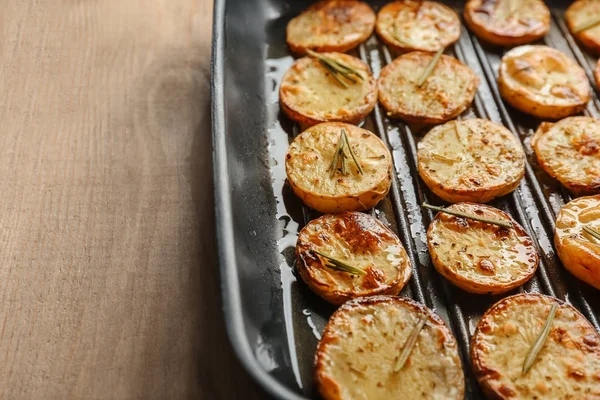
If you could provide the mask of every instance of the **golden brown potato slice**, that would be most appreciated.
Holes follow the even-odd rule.
[[[306,127],[322,122],[335,121],[357,124],[371,112],[377,101],[377,89],[376,82],[367,65],[359,59],[342,53],[323,53],[324,56],[329,57],[350,67],[361,75],[363,79],[355,79],[356,82],[349,81],[343,77],[339,77],[345,84],[339,83],[323,64],[318,59],[311,57],[305,57],[297,60],[285,74],[281,84],[279,93],[282,110],[293,120]]]
[[[554,240],[557,252],[564,265],[573,275],[600,290],[600,241],[587,231],[582,228],[586,227],[600,233],[600,195],[595,196],[583,197],[571,201],[562,208],[557,217]]]
[[[503,299],[490,308],[479,321],[471,345],[472,364],[480,386],[489,399],[519,399],[524,400],[547,399],[600,399],[600,336],[588,321],[572,306],[552,297],[538,294],[517,294]],[[557,304],[558,308],[550,326],[550,332],[541,350],[529,371],[523,375],[523,365],[528,353],[544,326],[551,310],[552,304]]]
[[[479,83],[479,79],[470,68],[453,57],[442,55],[434,69],[422,85],[418,86],[418,81],[432,61],[434,56],[430,53],[417,51],[405,54],[397,58],[382,70],[378,82],[380,101],[387,111],[388,116],[403,119],[409,122],[429,124],[435,124],[444,122],[454,118],[468,108],[472,102]]]
[[[354,0],[326,0],[315,3],[288,23],[286,32],[288,45],[293,52],[299,54],[305,54],[307,49],[322,52],[345,52],[351,50],[370,37],[374,29],[376,16],[370,6],[363,2]]]
[[[573,35],[585,46],[592,51],[596,53],[600,53],[600,24],[596,24],[586,29],[580,29],[597,20],[600,15],[600,0],[577,0],[570,5],[565,14],[565,18],[568,26]]]
[[[435,269],[452,283],[465,291],[480,294],[493,294],[506,292],[523,284],[534,275],[538,265],[539,257],[531,239],[520,225],[507,214],[496,208],[484,205],[471,203],[457,203],[447,208],[452,211],[457,211],[494,221],[512,222],[513,228],[507,228],[466,218],[454,216],[440,211],[430,225],[427,232],[428,246]]]
[[[540,165],[546,173],[559,181],[576,195],[600,193],[600,121],[589,117],[569,117],[555,123],[542,123],[531,139],[531,144]]]
[[[405,52],[418,50],[432,52],[446,47],[457,41],[460,35],[460,20],[454,11],[440,3],[429,1],[396,1],[383,6],[377,16],[376,31],[383,42],[394,50]]]
[[[308,206],[324,213],[331,212],[366,210],[372,208],[388,193],[391,183],[392,166],[391,155],[383,142],[371,132],[352,125],[340,123],[323,123],[308,129],[296,137],[290,145],[286,157],[286,171],[289,182],[295,194]],[[362,169],[362,175],[351,157],[347,157],[348,170],[346,176],[338,167],[333,175],[330,168],[338,147],[342,129],[346,134],[353,152]]]
[[[500,68],[498,82],[501,95],[509,104],[522,111],[540,118],[544,118],[556,120],[583,111],[591,96],[591,90],[589,82],[584,70],[571,58],[557,50],[546,46],[525,45],[512,49],[504,55]]]
[[[329,320],[317,349],[315,360],[315,379],[318,390],[325,400],[347,400],[364,399],[373,400],[414,399],[457,400],[464,397],[464,378],[456,341],[443,321],[429,309],[411,300],[387,296],[374,296],[350,301],[338,309]],[[405,344],[418,323],[423,319],[425,324],[419,332],[409,357],[402,368],[396,371],[395,366]]]
[[[397,236],[377,219],[367,214],[358,212],[345,212],[337,214],[327,214],[308,223],[299,233],[296,249],[297,268],[304,281],[317,295],[334,304],[340,304],[352,298],[381,294],[397,295],[409,280],[411,275],[411,264],[406,252]],[[333,259],[350,266],[359,272],[338,269],[331,266]]]
[[[513,46],[527,44],[539,39],[546,35],[550,27],[550,11],[542,0],[468,0],[464,10],[465,21],[469,27],[480,39],[493,44],[503,46]]]
[[[503,126],[484,119],[470,119],[461,121],[455,120],[433,128],[418,144],[418,168],[420,176],[429,188],[438,196],[448,202],[470,201],[484,203],[513,191],[519,184],[524,175],[525,163],[525,155],[522,147],[513,134]]]

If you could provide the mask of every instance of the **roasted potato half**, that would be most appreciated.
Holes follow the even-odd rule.
[[[531,139],[531,144],[540,165],[544,171],[560,182],[576,195],[600,193],[600,120],[588,117],[569,117],[555,123],[542,123]]]
[[[600,241],[589,232],[582,228],[586,227],[600,233],[600,195],[586,197],[581,197],[571,201],[562,208],[557,217],[554,240],[558,255],[564,265],[573,275],[600,290]]]
[[[502,96],[509,104],[524,112],[540,118],[556,120],[578,113],[584,110],[591,96],[591,88],[584,70],[571,58],[557,50],[546,46],[525,45],[513,49],[506,53],[502,59],[498,80],[499,89]]]
[[[530,43],[545,36],[550,29],[550,11],[542,0],[469,0],[466,5],[464,11],[465,22],[474,33],[478,37],[486,42],[501,46],[515,46]]]
[[[403,399],[437,399],[452,400],[464,399],[464,377],[456,341],[451,332],[441,319],[428,308],[411,300],[389,296],[374,296],[348,301],[331,316],[317,348],[315,359],[315,383],[324,400],[352,400],[359,399],[380,400]],[[418,332],[408,358],[402,367],[397,369],[398,359],[411,334],[420,322],[424,324]]]
[[[351,50],[370,37],[374,29],[376,16],[371,7],[362,1],[350,0],[326,0],[315,3],[288,23],[286,31],[286,40],[292,52],[304,55],[307,49],[319,52],[345,52]]]
[[[402,52],[417,51],[435,52],[448,46],[457,41],[460,35],[460,20],[453,10],[437,2],[427,1],[394,1],[382,7],[377,16],[376,31],[383,42],[393,50]]]
[[[469,107],[472,102],[479,83],[479,79],[470,68],[453,57],[442,55],[432,72],[420,87],[417,82],[432,62],[434,57],[431,53],[416,51],[400,56],[382,70],[378,81],[379,93],[379,100],[387,111],[388,116],[402,119],[409,122],[428,124],[438,124],[453,119]]]
[[[571,4],[565,13],[565,18],[570,31],[582,44],[595,53],[600,54],[600,24],[588,26],[600,16],[600,0],[577,0]],[[587,25],[588,27],[584,29]]]
[[[286,157],[286,170],[288,181],[296,195],[308,206],[324,213],[347,211],[366,210],[375,206],[389,192],[392,176],[392,163],[391,156],[384,143],[376,136],[367,130],[343,123],[323,123],[308,129],[296,137],[290,145]],[[340,169],[341,163],[340,156],[334,172],[332,166],[342,137],[342,129],[346,135],[352,151],[362,170],[361,174],[351,154],[346,157],[347,167],[346,176]],[[346,145],[344,151],[348,152]]]
[[[279,95],[281,108],[289,117],[304,127],[315,125],[321,122],[335,121],[357,124],[371,112],[377,101],[377,89],[376,80],[371,73],[367,64],[357,58],[341,53],[323,53],[321,54],[351,68],[361,75],[361,79],[353,78],[355,83],[341,76],[336,78],[319,59],[311,57],[305,57],[296,61],[285,74],[280,86]]]
[[[466,291],[478,294],[492,294],[503,293],[522,285],[534,275],[540,258],[531,239],[520,225],[504,212],[491,206],[471,203],[457,203],[447,208],[451,211],[456,211],[493,221],[508,222],[512,224],[512,229],[463,217],[459,217],[442,212],[438,213],[428,228],[427,235],[428,246],[435,269],[453,284]]]
[[[460,121],[456,120],[435,127],[425,135],[418,145],[417,157],[419,174],[428,187],[439,197],[450,203],[465,201],[484,203],[513,191],[519,184],[524,175],[525,165],[525,155],[521,145],[512,133],[503,126],[485,119],[469,119]]]
[[[471,343],[471,358],[474,371],[481,387],[489,399],[519,399],[523,400],[546,399],[600,399],[600,336],[590,323],[571,305],[549,296],[530,293],[511,296],[503,299],[491,307],[479,321]],[[551,321],[549,334],[528,372],[523,373],[523,364],[531,348],[542,331],[554,303],[558,306],[555,315]]]
[[[335,304],[340,304],[352,298],[381,294],[397,295],[411,278],[411,264],[406,252],[397,236],[377,219],[367,214],[358,212],[345,212],[337,214],[327,214],[308,223],[299,233],[296,249],[296,267],[302,278],[312,291],[329,302]]]

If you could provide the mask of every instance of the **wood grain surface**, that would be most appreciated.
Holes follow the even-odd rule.
[[[217,263],[215,255],[211,152],[209,73],[212,2],[205,0],[1,0],[0,141],[0,399],[249,399],[265,397],[238,364],[226,338],[220,305]]]

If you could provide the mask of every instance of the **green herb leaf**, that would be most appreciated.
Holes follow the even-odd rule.
[[[365,275],[366,273],[365,271],[359,268],[352,266],[348,264],[316,250],[311,250],[321,258],[322,265],[328,268],[341,272],[349,273],[355,275]]]
[[[421,87],[430,75],[431,75],[439,61],[444,51],[444,48],[440,48],[436,53],[424,72],[421,76],[417,81],[416,83],[418,87]]]
[[[343,81],[342,77],[343,78],[353,83],[358,83],[357,79],[364,80],[363,76],[359,72],[353,68],[335,59],[313,51],[307,48],[307,53],[312,57],[318,59],[321,64],[329,71],[333,78],[345,88],[349,88],[348,87],[347,83]]]
[[[473,220],[494,225],[499,226],[506,228],[514,228],[511,222],[500,221],[484,218],[474,215],[458,211],[450,210],[446,208],[439,207],[427,204],[423,202],[422,207],[430,209],[448,214]]]
[[[538,337],[534,343],[531,347],[524,361],[522,371],[522,375],[526,374],[531,368],[542,349],[546,341],[550,331],[552,323],[556,313],[558,307],[557,303],[553,303],[551,309],[544,326]]]
[[[394,368],[394,372],[398,372],[403,368],[415,345],[417,341],[418,337],[428,318],[426,315],[422,316],[412,330],[408,338],[403,347],[400,355],[396,361]]]

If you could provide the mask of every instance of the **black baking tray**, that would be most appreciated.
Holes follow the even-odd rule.
[[[249,373],[273,396],[283,399],[317,398],[312,382],[312,361],[319,335],[334,308],[312,294],[297,276],[294,267],[294,246],[298,230],[318,214],[302,206],[286,183],[283,160],[288,144],[299,131],[297,126],[280,113],[278,102],[278,82],[293,60],[285,43],[286,23],[309,5],[308,1],[246,0],[216,0],[214,10],[212,76],[212,109],[215,195],[223,309],[232,346]],[[482,117],[504,124],[522,141],[528,157],[526,176],[516,192],[490,203],[508,212],[532,235],[542,258],[536,277],[522,287],[505,295],[523,292],[539,292],[555,296],[573,304],[599,329],[600,296],[596,290],[573,278],[560,263],[552,246],[554,223],[557,212],[570,198],[568,192],[541,171],[532,153],[529,138],[541,121],[517,111],[501,101],[496,83],[496,75],[503,49],[487,46],[470,34],[464,26],[458,42],[445,51],[469,65],[482,80],[474,104],[459,118]],[[469,356],[469,339],[479,318],[487,308],[504,296],[485,296],[468,294],[450,285],[433,268],[426,248],[425,231],[433,215],[418,206],[423,201],[443,205],[419,179],[416,168],[416,144],[424,132],[414,130],[399,121],[389,120],[377,106],[363,126],[379,135],[389,147],[394,158],[395,172],[390,194],[372,213],[399,234],[414,266],[413,278],[400,295],[412,298],[435,310],[452,329],[460,345],[466,380],[466,399],[475,399],[483,397],[471,372]],[[551,32],[538,44],[547,44],[575,58],[585,69],[591,81],[595,59],[580,48],[566,28],[563,15],[568,2],[548,2],[552,12]],[[393,57],[374,36],[352,53],[369,63],[375,76]],[[600,106],[597,89],[584,114],[599,118]],[[463,2],[444,1],[459,12]],[[386,1],[371,1],[377,11]]]

